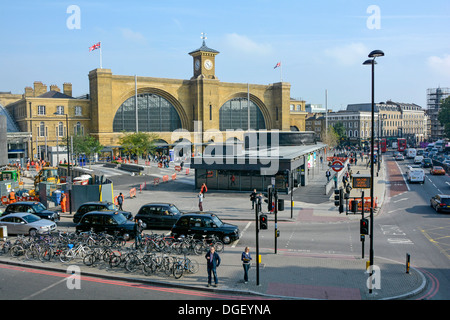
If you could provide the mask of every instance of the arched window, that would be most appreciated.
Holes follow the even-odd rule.
[[[221,107],[219,111],[220,123],[220,130],[223,131],[230,129],[236,130],[237,129],[248,130],[248,102],[247,98],[235,98],[228,101]],[[265,123],[264,118],[260,109],[254,102],[250,101],[250,129],[256,130],[265,129]]]
[[[140,94],[138,97],[138,131],[143,132],[170,132],[181,128],[181,120],[174,106],[164,98],[155,94]],[[113,132],[119,132],[124,131],[131,132],[136,131],[136,118],[135,97],[133,96],[126,100],[119,108],[115,116],[113,123]]]

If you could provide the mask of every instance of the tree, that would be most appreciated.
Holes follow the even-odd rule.
[[[71,153],[77,157],[84,154],[87,158],[91,160],[91,159],[95,154],[100,152],[104,147],[95,137],[88,135],[86,136],[78,134],[72,136],[72,146]],[[68,147],[65,145],[67,144],[65,139],[61,145]],[[91,161],[89,161],[89,167],[91,167]]]
[[[326,132],[324,127],[321,133],[321,136],[322,142],[329,146],[330,147],[336,147],[338,143],[339,139],[339,138],[335,131],[333,127],[331,127],[331,126],[327,128]]]
[[[123,132],[123,136],[118,139],[120,144],[128,155],[135,155],[139,156],[143,154],[148,155],[146,154],[152,153],[156,150],[155,141],[159,138],[158,134],[141,132],[135,133],[127,133]]]
[[[338,137],[338,139],[339,143],[340,143],[347,139],[346,129],[343,124],[342,122],[337,122],[333,127],[334,131]]]
[[[450,97],[448,97],[444,100],[443,100],[439,111],[438,118],[439,122],[444,126],[445,137],[450,138]]]

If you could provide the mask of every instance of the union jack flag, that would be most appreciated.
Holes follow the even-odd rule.
[[[89,48],[89,52],[93,51],[94,50],[99,49],[101,46],[101,42],[99,42],[93,45]]]

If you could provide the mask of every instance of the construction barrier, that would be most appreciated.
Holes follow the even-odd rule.
[[[155,186],[159,184],[160,180],[159,178],[155,178],[154,180],[154,184]]]
[[[370,202],[371,197],[364,197],[364,212],[370,212],[371,205]],[[350,199],[349,202],[349,208],[352,208],[352,205],[353,201],[357,201],[358,203],[358,209],[357,207],[358,212],[361,212],[362,210],[362,203],[360,198],[358,199]],[[377,208],[378,206],[378,201],[377,197],[376,197],[373,203],[373,208]]]
[[[130,198],[136,197],[136,188],[131,188],[129,194],[130,192]]]
[[[164,175],[163,178],[163,182],[168,182],[169,180],[169,176],[168,175]]]
[[[176,175],[177,177],[176,173],[172,175],[172,180],[176,180]]]
[[[175,166],[174,169],[175,167],[175,171],[180,172],[181,170],[181,166]]]
[[[188,167],[186,170],[186,175],[188,175],[190,170],[189,169]]]

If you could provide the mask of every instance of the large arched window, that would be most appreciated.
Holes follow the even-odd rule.
[[[140,94],[138,97],[138,131],[143,132],[170,132],[181,128],[181,120],[174,106],[164,98],[155,94]],[[113,124],[113,132],[119,132],[124,131],[128,132],[132,131],[136,131],[136,118],[135,97],[133,96],[126,100],[119,108],[115,116]]]
[[[228,101],[221,107],[219,111],[220,123],[220,130],[223,131],[230,129],[236,130],[237,129],[248,130],[248,102],[247,98],[235,98]],[[256,130],[265,129],[265,123],[263,115],[259,108],[254,102],[250,101],[250,129]]]

